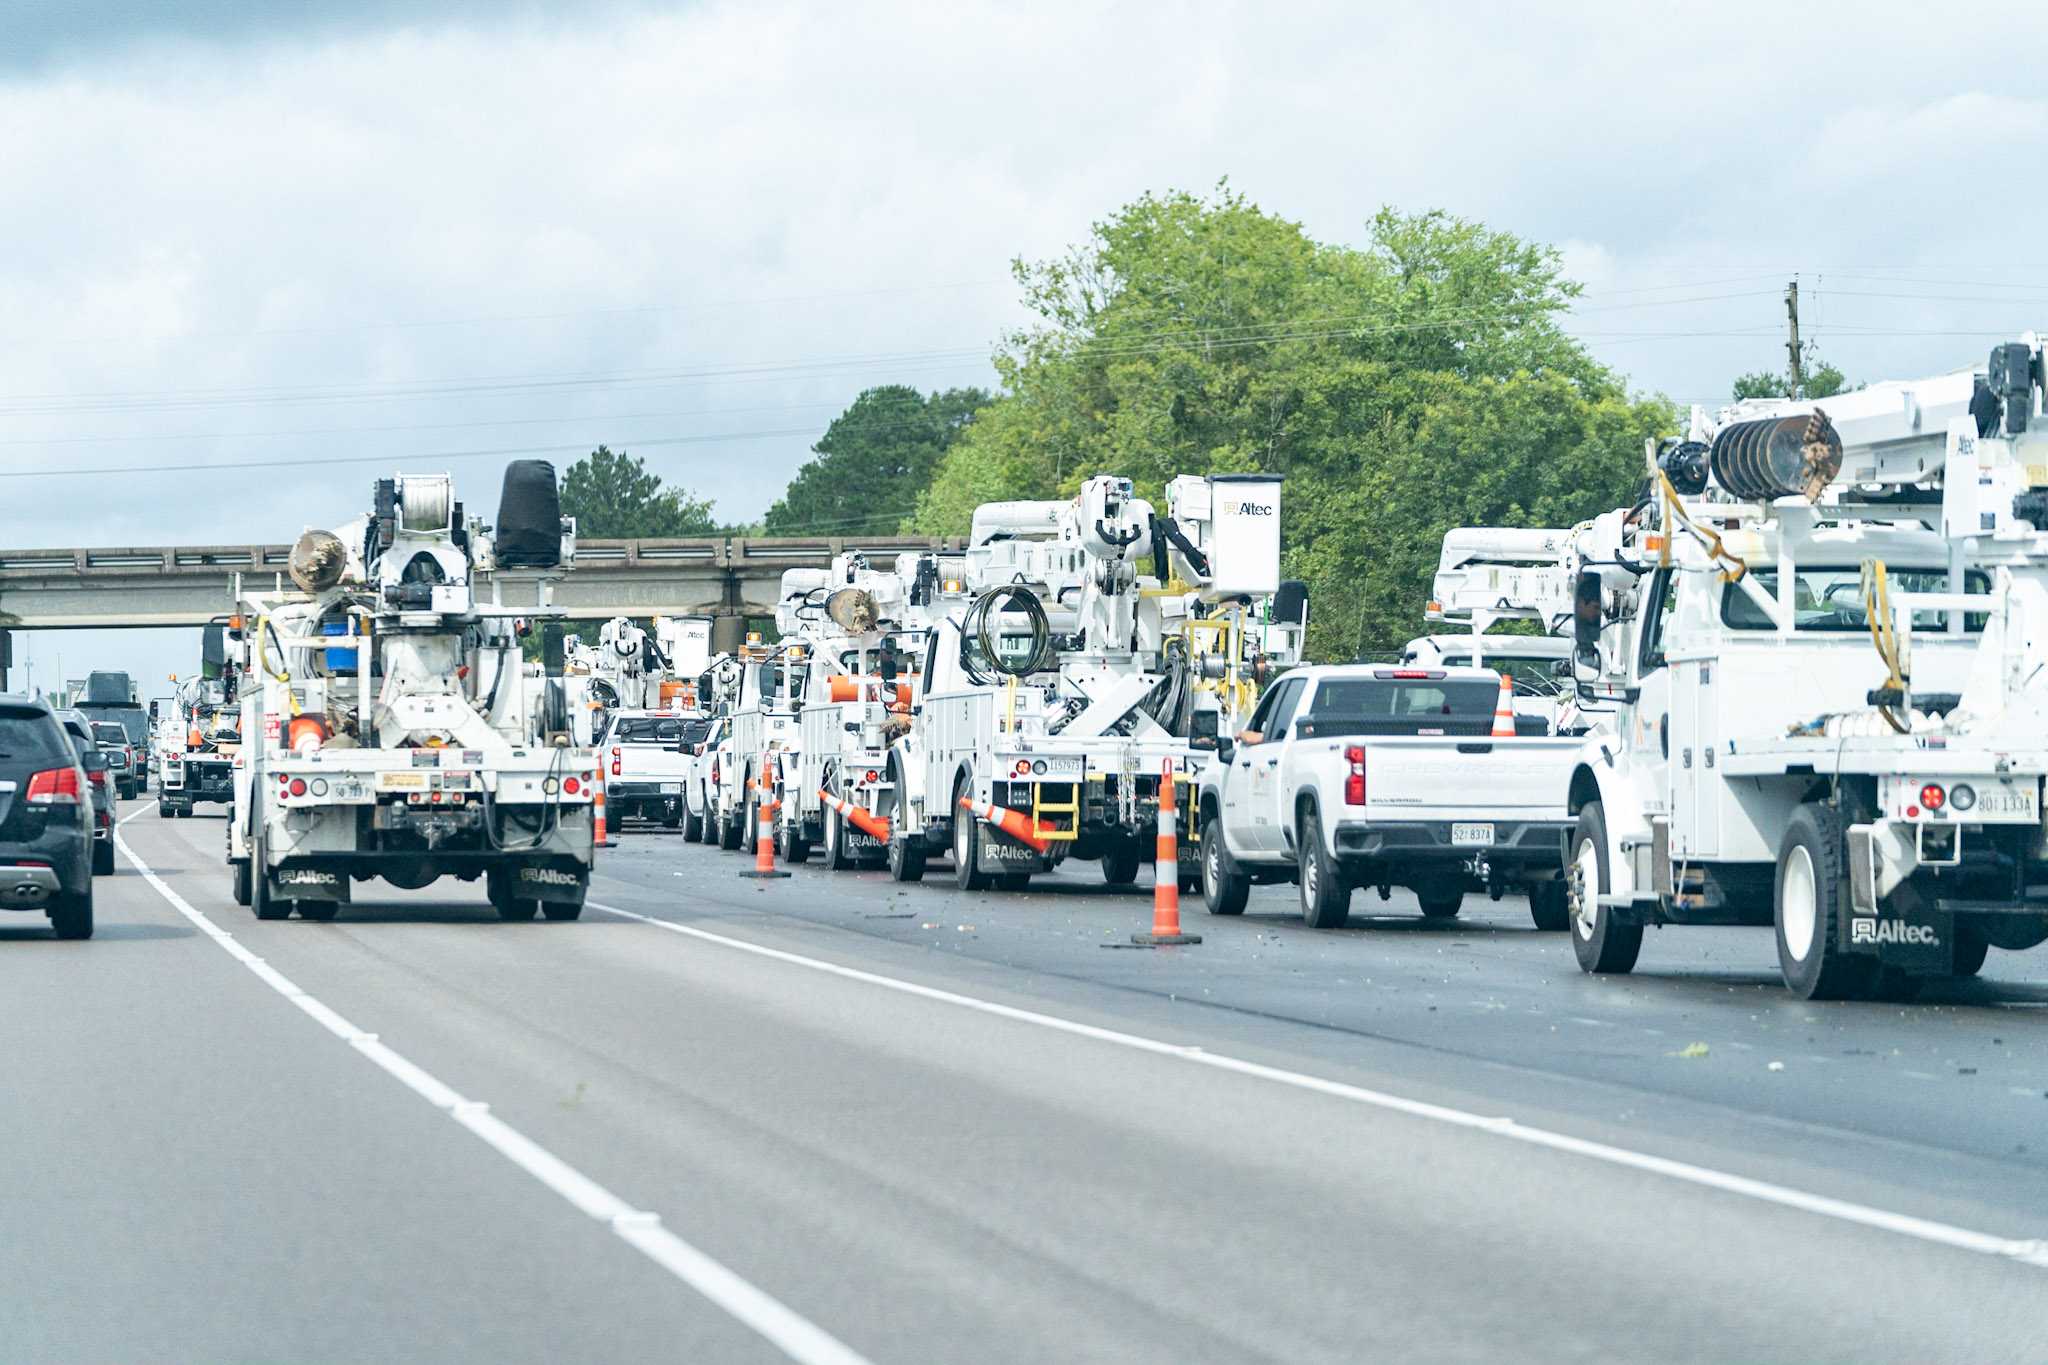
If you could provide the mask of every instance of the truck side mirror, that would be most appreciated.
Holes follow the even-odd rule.
[[[1216,740],[1216,751],[1221,762],[1227,765],[1233,761],[1236,743],[1233,738],[1226,736],[1219,736]]]

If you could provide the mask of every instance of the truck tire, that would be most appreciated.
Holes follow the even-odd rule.
[[[1878,960],[1847,954],[1838,947],[1838,928],[1848,906],[1844,831],[1840,813],[1831,806],[1809,802],[1795,808],[1782,839],[1774,883],[1774,921],[1781,973],[1787,987],[1804,1000],[1851,999],[1868,993],[1876,983]]]
[[[1125,843],[1114,847],[1104,853],[1101,859],[1101,871],[1105,883],[1114,886],[1130,885],[1135,881],[1140,864],[1139,850],[1132,844]]]
[[[904,883],[919,882],[927,870],[928,854],[921,834],[903,830],[893,830],[888,847],[888,868],[892,880]]]
[[[959,800],[969,790],[968,779],[963,778],[954,791],[952,830],[952,847],[956,887],[963,891],[982,891],[988,889],[990,877],[978,870],[976,816],[959,808]]]
[[[1028,890],[1032,875],[1028,871],[997,874],[995,878],[996,889],[1006,892],[1022,892]]]
[[[304,920],[316,922],[330,922],[335,919],[340,908],[340,901],[303,899],[296,902],[296,906],[299,917]]]
[[[245,859],[233,864],[233,897],[237,905],[247,908],[250,904],[251,888],[251,879],[250,863]]]
[[[743,810],[737,810],[733,819],[723,819],[719,821],[717,844],[723,851],[736,851],[741,848],[744,816]]]
[[[67,940],[89,940],[94,934],[94,905],[92,888],[89,881],[84,890],[76,893],[61,894],[48,912],[53,932],[57,938]]]
[[[1460,888],[1448,888],[1433,887],[1416,891],[1418,904],[1424,919],[1439,920],[1456,918],[1461,908],[1465,892]]]
[[[809,840],[802,833],[801,816],[793,814],[783,826],[778,841],[778,852],[783,862],[794,865],[801,865],[807,861],[810,850]]]
[[[193,813],[193,807],[189,804],[184,804],[175,808],[175,814],[177,818],[190,818]]]
[[[1351,888],[1344,880],[1341,872],[1332,864],[1324,844],[1318,811],[1311,804],[1301,815],[1297,833],[1300,901],[1303,919],[1309,926],[1320,929],[1341,928],[1348,922]]]
[[[251,908],[256,919],[267,921],[277,921],[289,918],[294,908],[292,901],[270,895],[267,877],[255,874],[252,869]]]
[[[1564,878],[1531,883],[1526,891],[1532,920],[1537,930],[1551,932],[1568,929],[1570,922],[1569,892]]]
[[[547,920],[553,922],[569,922],[579,919],[583,908],[582,902],[541,902],[541,910]]]
[[[694,843],[703,841],[705,817],[686,805],[681,824],[685,841]]]
[[[1205,814],[1201,839],[1202,885],[1205,907],[1213,915],[1233,916],[1242,914],[1248,902],[1250,881],[1229,852],[1225,843],[1220,820]]]
[[[92,875],[97,876],[112,875],[115,871],[115,850],[111,840],[95,841],[92,856]]]
[[[541,904],[536,898],[515,896],[509,877],[500,869],[491,869],[486,872],[487,898],[504,922],[527,922],[533,920],[540,909]]]
[[[847,852],[846,821],[837,809],[828,803],[822,811],[822,854],[824,865],[828,871],[840,871],[850,869],[855,864],[852,856]],[[832,785],[828,776],[826,790],[832,793]]]
[[[1632,970],[1639,955],[1643,932],[1642,925],[1620,923],[1611,908],[1601,905],[1598,898],[1610,892],[1612,884],[1602,802],[1592,801],[1581,808],[1572,844],[1572,864],[1568,869],[1567,892],[1575,954],[1583,971],[1596,974],[1623,974]]]
[[[173,809],[169,803],[161,799],[158,802],[157,812],[160,819],[168,819],[173,817]]]

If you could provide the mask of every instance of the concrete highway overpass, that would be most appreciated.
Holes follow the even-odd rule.
[[[919,537],[831,538],[712,537],[695,539],[595,539],[579,541],[576,566],[555,586],[554,603],[575,617],[713,615],[715,648],[730,648],[740,643],[745,617],[773,615],[781,572],[792,567],[827,567],[834,554],[853,547],[881,557],[958,543]],[[21,629],[88,629],[200,625],[230,610],[234,574],[247,580],[282,575],[289,549],[286,544],[0,550],[0,625]],[[530,580],[516,583],[508,576],[504,602],[516,606],[532,602]]]

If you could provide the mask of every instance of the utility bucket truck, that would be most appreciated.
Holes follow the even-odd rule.
[[[1650,451],[1651,497],[1599,520],[1605,548],[1588,548],[1574,591],[1580,704],[1612,710],[1612,735],[1594,735],[1570,778],[1572,928],[1579,964],[1592,973],[1630,970],[1647,924],[1774,924],[1783,981],[1802,998],[1900,996],[1920,979],[1975,974],[1990,947],[2025,950],[2048,939],[2048,839],[2043,839],[2042,778],[2048,771],[2048,533],[2048,433],[2042,432],[2042,347],[2033,336],[1994,348],[1986,369],[1873,387],[1816,402],[1748,401],[1709,419],[1696,408],[1687,438]]]
[[[350,883],[378,878],[411,890],[444,876],[484,880],[491,903],[506,920],[579,916],[593,859],[592,793],[598,776],[596,752],[575,745],[558,631],[546,629],[546,666],[525,663],[521,643],[545,605],[550,584],[574,561],[574,522],[561,517],[552,466],[523,460],[508,468],[496,531],[464,513],[447,475],[405,475],[376,484],[374,511],[332,532],[309,530],[295,544],[288,567],[297,591],[240,589],[243,734],[254,737],[239,771],[229,846],[236,898],[262,918],[331,918],[349,898]],[[530,585],[540,609],[497,606],[493,598],[512,581]]]
[[[900,881],[920,878],[930,852],[950,847],[959,886],[1016,886],[1070,858],[1098,860],[1109,884],[1128,884],[1151,851],[1163,774],[1170,766],[1183,830],[1191,828],[1193,782],[1214,759],[1216,739],[1248,711],[1260,678],[1295,657],[1306,612],[1306,594],[1279,581],[1279,481],[1255,476],[1173,480],[1165,518],[1134,494],[1129,479],[1098,475],[1070,501],[994,503],[977,509],[965,562],[967,604],[938,621],[927,638],[915,724],[890,746],[887,774],[901,814],[889,831],[890,870]],[[1182,840],[1180,877],[1191,885],[1199,873],[1195,838]],[[1259,653],[1268,646],[1290,651],[1278,660]]]
[[[798,719],[809,671],[808,650],[800,633],[794,634],[801,598],[824,576],[824,569],[792,569],[784,572],[784,599],[778,608],[778,625],[788,637],[770,646],[753,635],[739,655],[727,733],[715,757],[716,805],[721,821],[720,847],[753,853],[764,800],[775,801],[795,775],[795,752],[798,741]],[[765,772],[768,786],[764,794],[761,778]]]
[[[1511,676],[1515,714],[1542,719],[1554,734],[1575,730],[1580,720],[1572,700],[1571,641],[1567,635],[1572,617],[1575,530],[1467,527],[1447,531],[1424,619],[1454,629],[1409,640],[1401,655],[1402,664],[1417,667],[1487,667]],[[1543,633],[1495,633],[1495,627],[1509,622]]]
[[[800,718],[795,777],[783,795],[778,817],[779,847],[785,859],[800,861],[816,843],[828,868],[835,870],[883,862],[898,806],[887,753],[891,741],[909,730],[930,626],[964,603],[961,557],[928,553],[899,555],[884,569],[860,551],[849,551],[835,557],[826,582],[806,593],[802,623],[809,645],[809,677]]]
[[[234,798],[234,772],[242,742],[241,715],[236,693],[237,677],[227,666],[229,647],[239,644],[239,632],[219,620],[203,628],[201,672],[178,681],[172,696],[152,704],[152,737],[160,817],[189,817],[198,803],[230,804]]]

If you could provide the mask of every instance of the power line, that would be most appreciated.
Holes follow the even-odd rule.
[[[754,363],[689,370],[648,370],[476,377],[375,386],[288,386],[20,395],[0,401],[0,412],[16,416],[61,415],[86,411],[142,411],[253,404],[403,399],[785,375],[845,368],[899,367],[910,362],[986,359],[985,346],[917,352],[876,353],[798,361]],[[1300,339],[1321,339],[1349,332],[1364,335],[1436,329],[1494,316],[1501,311],[1490,303],[1359,329],[1341,325],[1384,316],[1387,310],[1294,319],[1295,328],[1314,327],[1327,330],[1292,330],[1271,320],[1205,328],[1178,326],[1139,330],[1105,345],[1107,338],[1093,337],[1081,342],[1101,354],[1145,354],[1193,343],[1208,347]],[[1773,291],[1747,291],[1586,307],[1573,300],[1538,299],[1509,315],[1509,326],[1547,316],[1677,306],[1757,296]],[[1017,333],[1022,340],[1060,340],[1062,333]]]

